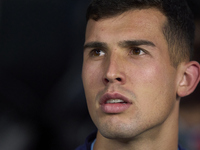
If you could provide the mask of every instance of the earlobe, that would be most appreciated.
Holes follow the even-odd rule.
[[[192,62],[186,63],[184,69],[185,67],[184,73],[180,82],[179,81],[178,89],[177,93],[179,97],[183,97],[188,95],[192,93],[195,89],[199,82],[200,78],[200,67],[199,63],[195,61],[190,61]]]

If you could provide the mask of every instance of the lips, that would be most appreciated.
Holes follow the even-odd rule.
[[[101,97],[100,102],[101,110],[105,113],[110,113],[108,114],[113,113],[111,114],[121,113],[127,110],[130,106],[132,104],[128,98],[118,93],[115,93],[111,94],[107,93],[105,94]]]

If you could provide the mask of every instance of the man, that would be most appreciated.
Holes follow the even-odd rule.
[[[178,145],[178,129],[179,105],[181,97],[188,95],[194,91],[200,79],[200,65],[195,61],[191,61],[193,40],[194,38],[194,27],[191,13],[185,1],[181,0],[93,0],[88,9],[87,14],[87,25],[84,49],[84,56],[82,72],[83,83],[89,111],[92,119],[98,130],[87,138],[85,145],[79,147],[77,150],[162,150],[182,150]]]

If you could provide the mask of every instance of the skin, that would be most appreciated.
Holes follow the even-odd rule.
[[[94,149],[107,150],[113,149],[118,150],[127,150],[131,149],[138,150],[161,150],[177,150],[178,140],[178,115],[180,98],[176,95],[185,95],[185,91],[180,89],[180,84],[185,85],[183,81],[187,62],[182,63],[176,69],[171,65],[167,42],[162,31],[162,27],[166,21],[166,17],[162,13],[155,9],[144,9],[140,10],[129,11],[117,16],[109,18],[101,19],[97,21],[90,19],[87,25],[84,52],[84,56],[82,72],[83,83],[89,112],[93,121],[98,129],[97,138]],[[120,94],[127,98],[130,102],[130,107],[124,111],[119,113],[105,113],[101,108],[100,99],[105,93],[112,94]]]

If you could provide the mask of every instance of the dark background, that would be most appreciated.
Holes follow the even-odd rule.
[[[82,48],[84,41],[85,23],[85,12],[90,0],[0,0],[0,150],[42,150],[46,149],[51,150],[73,150],[77,146],[83,143],[87,135],[95,129],[95,128],[89,117],[85,100],[81,79],[82,52]],[[200,91],[198,85],[198,89],[190,96],[184,98],[181,107],[183,112],[188,111],[189,105],[193,108],[194,105],[199,106]],[[199,16],[200,0],[190,0],[189,4],[195,14],[196,22],[199,22]],[[199,43],[198,39],[195,46],[195,59],[200,61],[199,47]]]

